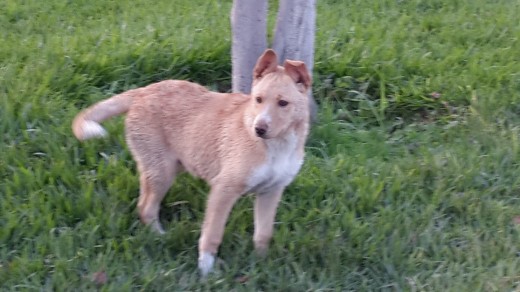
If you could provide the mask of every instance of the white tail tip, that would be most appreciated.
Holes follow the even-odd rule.
[[[88,120],[84,120],[81,124],[79,129],[77,129],[79,133],[75,133],[78,139],[83,140],[85,140],[93,138],[103,137],[107,136],[107,132],[106,131],[99,123],[92,121]]]

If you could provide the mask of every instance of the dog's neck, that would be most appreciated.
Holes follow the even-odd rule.
[[[291,151],[295,150],[298,144],[298,140],[300,139],[293,129],[291,130],[287,133],[283,133],[285,134],[281,136],[268,139],[262,139],[270,152],[272,151],[274,152],[279,151],[283,149],[285,151],[289,150]]]

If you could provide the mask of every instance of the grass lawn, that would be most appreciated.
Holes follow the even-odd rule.
[[[120,91],[170,78],[193,80],[221,92],[230,89],[230,38],[229,15],[231,1],[176,0],[138,1],[23,1],[7,0],[0,2],[0,240],[0,291],[75,291],[82,290],[127,291],[210,290],[315,291],[518,291],[520,285],[520,8],[518,0],[410,0],[319,0],[318,5],[314,94],[320,104],[319,123],[313,126],[304,168],[286,191],[279,210],[272,247],[266,259],[257,259],[252,252],[252,197],[246,196],[234,207],[219,254],[217,272],[201,283],[196,268],[198,239],[208,187],[203,182],[185,175],[179,178],[164,202],[161,216],[167,235],[158,236],[140,224],[135,209],[139,186],[134,164],[124,142],[122,117],[105,123],[110,137],[79,144],[70,131],[71,120],[80,109]]]

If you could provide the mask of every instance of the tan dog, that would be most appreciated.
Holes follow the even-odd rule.
[[[309,126],[309,106],[308,91],[311,85],[311,78],[305,64],[299,61],[286,61],[283,67],[278,66],[275,52],[267,49],[259,59],[254,69],[254,81],[251,95],[216,93],[192,82],[173,80],[163,81],[141,88],[130,90],[98,103],[78,114],[72,124],[73,131],[79,141],[107,135],[98,122],[126,112],[126,139],[140,174],[140,195],[138,205],[141,220],[160,233],[164,232],[159,222],[160,203],[171,185],[177,173],[184,170],[207,181],[211,188],[199,242],[199,268],[204,276],[211,271],[216,253],[221,242],[227,219],[234,204],[243,194],[251,192],[256,194],[254,217],[254,248],[261,254],[265,253],[271,240],[276,209],[284,189],[295,177],[303,162],[304,148]]]

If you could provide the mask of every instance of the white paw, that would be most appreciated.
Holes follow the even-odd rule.
[[[158,220],[154,220],[151,224],[151,228],[160,235],[164,235],[165,233],[165,232]]]
[[[215,256],[208,252],[202,252],[199,256],[198,263],[198,267],[203,277],[207,276],[208,273],[212,271],[214,264],[215,260]]]

